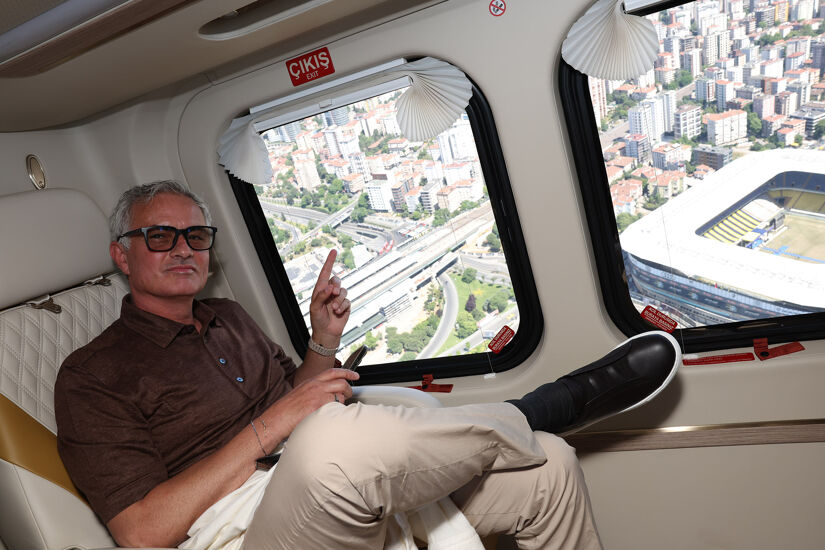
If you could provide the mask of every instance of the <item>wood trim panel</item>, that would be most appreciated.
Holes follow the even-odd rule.
[[[56,436],[5,396],[0,395],[0,459],[25,469],[63,488],[85,502],[84,498],[73,484],[58,453]]]
[[[133,0],[89,21],[51,39],[0,64],[0,77],[16,78],[37,75],[84,53],[103,43],[113,39],[196,0]]]
[[[606,452],[704,447],[825,442],[825,419],[797,420],[709,425],[578,433],[565,437],[568,443],[580,452]]]

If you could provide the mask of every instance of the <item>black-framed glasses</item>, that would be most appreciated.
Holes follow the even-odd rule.
[[[217,228],[210,226],[192,226],[182,229],[171,226],[156,225],[134,229],[122,234],[117,239],[136,236],[143,234],[148,250],[158,252],[163,252],[171,250],[177,245],[179,235],[183,235],[186,242],[190,248],[196,251],[203,251],[208,250],[214,245],[214,239]]]

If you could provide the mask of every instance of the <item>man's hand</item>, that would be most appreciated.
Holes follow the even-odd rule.
[[[347,369],[331,368],[323,371],[319,374],[299,384],[288,393],[273,404],[267,412],[262,415],[274,419],[286,433],[281,435],[286,438],[298,424],[307,416],[324,405],[337,400],[342,403],[352,396],[352,388],[348,382],[360,379],[358,373]]]
[[[320,345],[330,348],[337,348],[339,344],[342,333],[350,314],[350,302],[346,299],[347,291],[341,285],[340,278],[332,275],[333,265],[337,256],[337,250],[331,250],[321,270],[312,295],[309,311],[312,330],[312,338]]]

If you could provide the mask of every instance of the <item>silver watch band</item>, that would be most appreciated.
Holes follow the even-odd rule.
[[[323,356],[328,357],[333,356],[337,353],[338,349],[336,348],[327,348],[321,345],[316,342],[310,337],[308,341],[308,348],[313,351]]]

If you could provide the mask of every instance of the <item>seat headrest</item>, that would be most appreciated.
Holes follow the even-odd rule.
[[[51,189],[0,196],[0,310],[78,284],[95,276],[113,271],[114,267],[108,253],[109,235],[107,217],[85,193],[69,189]]]

